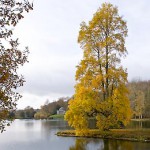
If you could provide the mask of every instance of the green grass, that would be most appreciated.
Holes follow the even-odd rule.
[[[64,115],[62,114],[54,114],[56,115],[52,115],[48,118],[53,119],[63,119],[64,117]]]
[[[127,129],[113,129],[109,131],[101,131],[97,129],[93,129],[91,130],[87,130],[89,131],[83,134],[85,135],[79,135],[77,136],[86,137],[98,138],[111,139],[117,139],[122,140],[137,141],[146,142],[150,142],[150,129],[143,130]],[[77,137],[75,133],[75,130],[65,130],[67,131],[62,131],[57,133],[58,136],[73,136]]]

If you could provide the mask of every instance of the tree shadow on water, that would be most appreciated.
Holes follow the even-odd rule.
[[[70,147],[69,150],[86,150],[86,145],[88,144],[87,140],[83,139],[76,139],[75,144],[75,145]]]
[[[112,140],[104,140],[104,146],[102,150],[133,150],[133,144],[131,142],[127,141]]]
[[[71,150],[134,150],[133,145],[132,143],[127,141],[111,140],[94,139],[89,139],[77,138],[75,142],[75,145],[72,146],[68,149]]]
[[[69,150],[93,150],[91,149],[96,150],[102,150],[103,146],[103,140],[99,139],[84,138],[77,138],[75,142],[75,145],[70,147]]]

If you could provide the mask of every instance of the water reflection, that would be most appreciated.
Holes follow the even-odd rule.
[[[70,146],[68,150],[149,150],[150,148],[150,143],[134,142],[118,140],[112,140],[108,139],[110,140],[104,139],[106,140],[99,139],[83,138],[76,138],[75,143],[74,145]]]
[[[101,150],[134,150],[133,147],[133,143],[131,142],[124,141],[114,140],[104,140],[104,148]]]
[[[104,146],[103,140],[99,139],[84,138],[77,138],[75,141],[75,145],[71,146],[70,146],[69,150],[92,150],[90,149],[98,150],[102,150]]]
[[[40,129],[41,133],[41,136],[45,139],[49,139],[49,138],[51,134],[51,129],[52,131],[50,124],[50,122],[44,120],[42,121],[41,122],[41,131]]]
[[[86,150],[87,142],[88,144],[87,140],[83,139],[76,139],[75,145],[70,147],[69,150]]]
[[[60,137],[55,135],[58,131],[63,130],[65,130],[69,128],[67,122],[66,122],[62,120],[15,120],[9,128],[2,134],[0,134],[0,150],[51,150],[103,150],[149,150],[150,148],[150,143],[145,143],[135,142],[116,140],[105,140],[97,138],[97,139],[90,138],[86,138],[64,137]],[[146,126],[149,124],[142,124],[142,126]]]
[[[32,121],[27,120],[25,123],[26,128],[33,128],[34,124],[34,122]]]
[[[67,123],[66,121],[60,120],[44,120],[42,121],[41,122],[41,129],[42,131],[45,130],[47,131],[53,129],[60,129],[58,130],[66,129],[70,129],[70,128]]]
[[[56,134],[56,130],[63,130],[70,129],[70,128],[67,123],[66,121],[62,120],[41,120],[41,134],[43,137],[48,139]]]

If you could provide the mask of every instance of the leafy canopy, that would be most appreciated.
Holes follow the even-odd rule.
[[[22,14],[23,14],[24,11],[28,12],[33,9],[33,5],[31,4],[26,0],[17,2],[14,0],[0,0],[0,131],[4,130],[6,124],[9,125],[9,122],[7,121],[10,111],[12,111],[16,109],[16,102],[21,96],[20,94],[16,92],[16,89],[21,86],[22,86],[25,81],[22,75],[18,75],[17,71],[20,65],[22,66],[26,61],[27,63],[27,57],[29,52],[27,46],[24,51],[19,50],[18,48],[19,44],[18,39],[12,39],[13,31],[14,27],[16,26],[20,19],[24,18]]]
[[[77,65],[75,92],[74,99],[70,100],[69,109],[66,114],[65,117],[69,124],[77,130],[77,134],[80,133],[84,133],[88,128],[88,123],[90,118],[92,117],[96,118],[97,122],[97,127],[102,130],[106,130],[110,128],[117,127],[121,125],[126,125],[129,120],[131,111],[130,112],[130,107],[128,97],[127,98],[128,91],[126,87],[127,79],[127,74],[126,70],[121,65],[121,58],[126,56],[127,52],[125,45],[125,38],[127,35],[127,28],[126,23],[123,18],[119,16],[117,7],[116,7],[109,3],[103,3],[101,8],[99,8],[87,26],[85,22],[82,22],[79,33],[78,42],[83,50],[83,58],[78,66]]]

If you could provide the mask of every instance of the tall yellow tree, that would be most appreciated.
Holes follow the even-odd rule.
[[[70,100],[69,108],[65,116],[65,117],[69,124],[76,129],[77,133],[81,133],[88,129],[88,122],[90,117],[95,117],[97,121],[97,127],[102,130],[106,130],[113,127],[117,127],[121,125],[126,125],[130,118],[130,106],[129,101],[127,96],[128,92],[126,87],[127,79],[127,74],[126,70],[121,65],[121,58],[126,56],[127,52],[125,45],[125,38],[127,35],[127,31],[126,21],[124,21],[122,17],[119,16],[117,7],[109,3],[103,3],[101,7],[97,11],[94,15],[92,19],[87,26],[85,22],[81,22],[81,27],[79,33],[78,42],[83,50],[83,58],[80,63],[77,67],[76,76],[76,82],[74,99]]]

